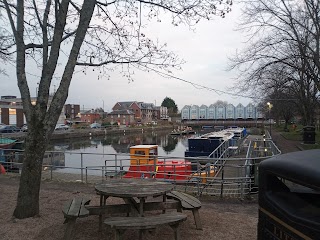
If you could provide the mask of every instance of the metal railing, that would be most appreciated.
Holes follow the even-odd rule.
[[[148,178],[156,177],[157,172],[154,169],[165,166],[172,170],[163,172],[159,180],[168,181],[172,182],[176,189],[192,193],[196,195],[213,195],[222,197],[226,196],[231,197],[238,197],[242,198],[247,195],[257,192],[258,180],[257,170],[260,162],[270,157],[281,153],[271,139],[249,141],[247,152],[245,157],[240,157],[230,154],[230,149],[224,146],[220,153],[218,158],[189,158],[179,158],[158,156],[158,163],[154,160],[152,164],[142,165],[137,165],[134,171],[140,174],[141,177]],[[130,154],[109,154],[87,153],[81,153],[54,151],[47,151],[43,163],[42,179],[66,181],[76,181],[86,183],[94,183],[107,181],[111,178],[123,178],[130,170]],[[23,160],[23,151],[2,149],[0,153],[0,163],[4,164],[8,170],[8,174],[20,174]],[[172,163],[172,161],[186,161],[185,166],[179,166],[186,169],[191,167],[190,171],[181,172],[177,165]],[[93,165],[93,159],[98,159],[101,164]],[[76,156],[74,160],[66,159],[70,156]],[[139,167],[144,167],[148,170],[139,171]],[[212,177],[209,172],[214,169],[215,173]],[[10,168],[16,170],[11,173]],[[159,161],[164,162],[159,165]],[[6,163],[2,162],[6,159]]]

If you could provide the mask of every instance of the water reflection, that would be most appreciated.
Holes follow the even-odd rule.
[[[115,164],[115,158],[118,165],[129,166],[130,161],[128,155],[131,146],[142,144],[153,144],[158,145],[158,155],[161,157],[171,158],[169,157],[183,158],[188,144],[188,138],[193,137],[192,135],[178,136],[174,136],[170,135],[170,131],[145,132],[141,133],[117,134],[100,137],[90,138],[76,138],[57,141],[52,141],[48,149],[48,150],[63,151],[65,156],[64,168],[56,169],[60,172],[71,173],[79,173],[77,168],[84,167],[91,168],[95,166],[104,166],[108,165],[108,167]],[[90,174],[98,175],[102,172],[90,170]],[[64,166],[60,164],[57,166]],[[115,154],[119,154],[116,157]]]
[[[168,136],[167,141],[162,147],[163,147],[163,149],[167,154],[172,152],[176,147],[176,146],[178,143],[178,138],[173,136]]]
[[[73,151],[78,150],[87,152],[88,149],[98,148],[103,150],[105,146],[109,146],[113,148],[115,153],[128,153],[131,146],[143,144],[152,144],[159,145],[159,150],[160,148],[167,155],[175,151],[179,142],[184,142],[182,146],[187,146],[187,139],[184,135],[185,140],[180,136],[171,136],[168,131],[160,131],[158,132],[152,132],[136,133],[117,135],[107,135],[102,137],[73,139],[69,139],[57,141],[53,141],[48,149],[48,150],[65,151]],[[103,153],[108,153],[106,152],[100,152]]]

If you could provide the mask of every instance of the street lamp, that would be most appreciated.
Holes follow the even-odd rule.
[[[270,138],[271,136],[271,117],[270,119],[271,116],[270,111],[271,113],[271,108],[274,106],[269,102],[267,102],[268,108],[269,122],[269,128]]]

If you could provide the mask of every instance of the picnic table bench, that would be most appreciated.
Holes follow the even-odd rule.
[[[85,217],[89,216],[89,210],[84,206],[89,204],[90,200],[90,199],[82,197],[77,197],[71,200],[70,200],[64,205],[63,210],[62,209],[65,219],[64,224],[67,223],[67,226],[65,231],[64,238],[65,240],[69,240],[72,238],[72,234],[76,220],[79,218]]]
[[[115,240],[121,240],[124,233],[127,229],[135,229],[140,230],[139,235],[139,239],[142,240],[142,235],[141,230],[155,230],[156,226],[164,225],[168,224],[174,231],[174,239],[179,240],[180,238],[178,229],[180,222],[184,221],[188,218],[186,215],[179,213],[172,214],[167,213],[165,214],[155,215],[151,216],[137,217],[114,217],[108,218],[103,222],[107,225],[116,230]]]
[[[100,195],[100,206],[89,206],[90,199],[83,197],[77,197],[67,202],[62,209],[67,225],[64,235],[64,240],[70,240],[72,236],[72,232],[77,219],[91,215],[99,215],[99,230],[101,230],[102,218],[104,214],[126,214],[126,216],[108,218],[104,223],[116,229],[116,238],[119,240],[126,229],[138,229],[140,234],[146,229],[155,229],[158,225],[169,224],[175,232],[175,239],[179,239],[178,230],[179,223],[188,217],[180,212],[183,210],[192,210],[194,217],[197,229],[202,229],[198,210],[201,206],[201,202],[196,198],[188,194],[176,191],[172,191],[173,186],[169,183],[159,182],[153,179],[148,180],[142,179],[116,179],[107,183],[97,184],[95,187],[96,192]],[[106,205],[106,199],[111,196],[124,199],[125,204],[114,204]],[[162,210],[162,214],[144,216],[146,212],[155,211]],[[162,201],[146,201],[146,197],[162,198]],[[165,212],[170,209],[174,209],[178,211],[170,214]],[[173,198],[168,201],[167,198]]]
[[[196,229],[202,230],[202,226],[200,218],[199,211],[198,211],[201,207],[201,203],[198,199],[193,196],[189,195],[189,194],[177,191],[172,191],[166,194],[168,198],[174,199],[179,201],[181,205],[179,210],[179,207],[178,209],[181,213],[181,209],[186,210],[191,210],[193,214],[196,226]]]

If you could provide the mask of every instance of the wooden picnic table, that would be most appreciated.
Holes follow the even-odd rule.
[[[136,210],[140,217],[144,215],[144,206],[146,198],[150,197],[154,197],[163,196],[163,202],[167,201],[166,200],[166,193],[173,191],[173,184],[166,182],[162,182],[155,179],[113,179],[106,182],[95,185],[95,190],[100,196],[100,206],[106,205],[106,199],[109,197],[116,197],[124,199],[126,203],[131,205],[133,210]],[[138,198],[140,202],[138,202],[133,198]]]
[[[186,220],[187,216],[181,213],[165,214],[148,216],[144,217],[144,212],[153,209],[157,210],[162,208],[164,214],[166,208],[166,194],[173,190],[173,184],[166,182],[162,182],[155,179],[113,179],[105,183],[97,184],[95,187],[96,192],[100,195],[100,206],[105,207],[107,197],[115,197],[122,198],[126,204],[130,206],[132,211],[129,212],[139,216],[123,217],[115,217],[107,218],[104,223],[116,229],[116,239],[122,239],[122,236],[127,229],[139,229],[139,239],[142,239],[142,233],[146,230],[154,230],[158,225],[168,224],[174,230],[174,239],[179,240],[180,238],[178,230],[180,222]],[[159,197],[162,196],[162,202],[146,202],[146,198],[150,197],[152,198]],[[99,228],[101,230],[102,216],[100,213],[99,220]],[[174,206],[178,207],[179,206],[176,201]]]
[[[95,185],[95,190],[100,196],[100,206],[88,206],[89,200],[85,198],[73,199],[67,203],[63,210],[64,216],[69,223],[65,235],[65,239],[71,239],[73,227],[75,222],[78,217],[84,217],[90,215],[99,215],[99,229],[101,232],[102,226],[102,218],[103,214],[126,213],[126,217],[121,216],[105,218],[107,219],[103,222],[116,230],[116,239],[121,239],[124,232],[128,229],[135,229],[139,230],[139,239],[142,239],[142,232],[155,230],[157,226],[167,224],[173,229],[175,240],[180,240],[178,229],[181,222],[187,220],[187,215],[180,213],[182,209],[191,207],[184,205],[185,199],[189,202],[190,198],[173,191],[173,185],[168,182],[164,182],[154,179],[112,179],[106,182]],[[122,198],[126,204],[106,204],[107,197],[115,197]],[[157,211],[162,210],[162,214],[150,214],[143,216],[146,211]],[[167,195],[176,198],[178,199],[167,201]],[[148,197],[152,198],[159,197],[161,198],[145,202]],[[174,212],[165,213],[169,209],[175,209],[180,212]],[[201,227],[198,223],[197,226]]]

